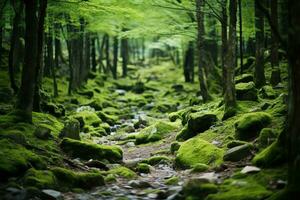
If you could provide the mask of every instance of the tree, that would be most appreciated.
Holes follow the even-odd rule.
[[[240,26],[239,33],[240,35],[239,40],[240,48],[239,46],[240,50],[240,60],[241,74],[243,74],[243,59],[244,55],[243,50],[243,28],[242,13],[242,0],[238,0],[239,12],[239,28]]]
[[[211,98],[208,92],[205,74],[204,70],[205,60],[205,54],[204,35],[205,34],[204,27],[204,11],[203,13],[204,1],[202,0],[196,0],[196,6],[197,30],[198,34],[197,39],[197,47],[199,56],[198,57],[198,77],[200,85],[200,91],[204,102],[206,102],[210,100]]]
[[[113,59],[113,78],[116,79],[117,79],[117,72],[118,58],[119,44],[119,40],[117,36],[114,37],[113,46],[113,56],[114,54]]]
[[[234,77],[235,73],[236,61],[235,63],[236,57],[236,33],[237,11],[237,0],[230,0],[229,9],[230,17],[229,32],[229,36],[227,54],[225,60],[225,77],[226,75],[225,81],[226,79],[225,86],[225,93],[224,97],[225,107],[225,111],[224,118],[231,117],[235,112],[236,103],[235,86]]]
[[[255,82],[256,86],[260,88],[260,87],[264,86],[266,81],[264,71],[264,15],[262,11],[259,7],[259,0],[255,0],[255,24],[256,52],[256,56],[255,74],[254,72],[255,78]]]
[[[18,97],[16,108],[22,112],[23,116],[23,120],[31,122],[32,121],[32,117],[33,97],[34,93],[37,67],[38,55],[38,42],[37,38],[38,30],[38,18],[36,14],[37,10],[37,1],[33,0],[24,0],[25,8],[25,23],[26,27],[25,32],[25,53],[24,64],[22,72],[22,76],[21,85]]]
[[[127,75],[127,68],[129,56],[128,53],[128,38],[122,38],[121,41],[121,48],[122,64],[122,77],[126,77]]]

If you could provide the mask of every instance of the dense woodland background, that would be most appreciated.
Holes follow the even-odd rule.
[[[0,145],[0,168],[1,194],[7,199],[16,199],[11,194],[16,190],[26,192],[23,199],[38,198],[43,199],[43,195],[54,196],[40,189],[54,189],[63,192],[76,188],[89,188],[111,182],[112,176],[126,173],[144,173],[146,168],[167,159],[177,177],[184,179],[185,185],[173,199],[295,199],[299,196],[300,142],[299,116],[300,94],[299,87],[300,3],[294,0],[113,0],[0,0]],[[206,186],[201,182],[186,181],[198,175],[179,175],[175,170],[189,169],[220,173],[223,183]],[[234,188],[232,180],[240,175],[232,173],[249,164],[260,167],[258,177],[246,177],[250,185],[258,185],[252,188]],[[125,163],[133,156],[127,144],[133,141],[135,156],[143,158],[143,151],[161,150],[152,165],[149,159],[129,168]],[[159,157],[166,146],[156,141],[165,141],[171,148],[166,157]],[[120,163],[119,168],[110,167],[110,163]],[[82,164],[75,163],[74,158],[81,158]],[[91,159],[98,160],[97,165],[91,163]],[[154,198],[165,199],[169,196],[158,196]],[[82,173],[78,178],[74,170]],[[147,148],[140,144],[151,144]],[[232,184],[226,185],[226,180]]]

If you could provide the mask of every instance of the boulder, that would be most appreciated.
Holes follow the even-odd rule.
[[[24,177],[23,178],[23,182],[26,187],[34,187],[40,189],[46,189],[44,188],[53,189],[58,188],[58,186],[56,178],[52,172],[48,170],[37,170],[33,168],[30,168],[26,173]]]
[[[197,164],[204,164],[212,166],[217,166],[221,164],[223,155],[223,150],[208,142],[198,137],[196,137],[188,140],[181,145],[176,155],[175,163],[177,167],[184,168],[191,168]]]
[[[271,115],[267,113],[263,112],[254,112],[252,113],[247,113],[240,117],[240,119],[235,122],[235,126],[236,132],[235,130],[236,137],[240,140],[249,140],[254,138],[257,137],[260,131],[271,123],[272,119]]]
[[[137,94],[142,94],[146,89],[145,84],[143,82],[139,81],[138,82],[137,81],[133,87],[132,86],[132,91]]]
[[[175,85],[171,85],[173,86],[171,87],[174,91],[179,92],[183,91],[184,89],[183,85],[181,84],[173,84]]]
[[[62,200],[64,199],[62,194],[61,193],[61,192],[54,190],[49,189],[46,189],[42,190],[42,191],[41,195],[43,199],[52,200]]]
[[[210,183],[206,183],[208,182],[201,180],[203,179],[192,178],[185,183],[181,192],[179,193],[182,193],[184,197],[183,199],[193,199],[197,200],[204,199],[210,194],[213,194],[218,192],[218,187],[214,184]]]
[[[46,113],[50,114],[56,117],[60,117],[65,116],[65,107],[63,105],[59,104],[50,103],[46,102],[43,102],[41,105],[41,109]]]
[[[224,155],[224,158],[223,156],[224,161],[231,161],[236,162],[242,160],[247,157],[251,155],[252,155],[252,153],[253,145],[249,144],[245,144],[243,145],[234,147],[228,150]]]
[[[277,139],[278,133],[276,133],[274,129],[269,128],[265,128],[261,130],[258,138],[259,147],[262,148],[269,146],[271,144]]]
[[[199,113],[193,113],[189,115],[187,123],[183,129],[177,134],[176,139],[177,140],[186,140],[195,136],[199,133],[203,132],[207,130],[217,121],[217,117],[216,114],[210,113],[203,113],[197,112]]]
[[[51,129],[47,128],[48,127],[39,126],[35,129],[34,134],[37,138],[44,140],[47,140],[53,137],[51,133]]]
[[[67,138],[65,138],[60,144],[62,150],[74,158],[80,158],[84,160],[88,160],[92,159],[99,160],[107,160],[111,162],[118,162],[122,160],[122,157],[123,153],[121,148],[117,146],[111,146],[94,144],[71,139]]]
[[[85,96],[90,99],[94,96],[94,92],[92,91],[79,91],[78,94],[84,96]]]
[[[257,93],[257,89],[255,87],[255,83],[253,82],[249,82],[247,83],[240,83],[236,84],[235,89],[236,87],[236,96],[237,100],[243,100],[256,101],[258,98]]]
[[[262,98],[267,99],[275,99],[277,97],[276,93],[272,87],[267,85],[263,87],[262,87],[259,92],[259,94],[260,94]]]
[[[73,118],[71,118],[64,123],[64,127],[61,131],[59,135],[60,138],[64,138],[64,137],[73,139],[78,140],[80,140],[80,124],[78,120]]]
[[[254,78],[252,74],[243,74],[241,75],[240,75],[235,78],[235,82],[236,84],[240,83],[244,83],[253,82],[254,80]]]

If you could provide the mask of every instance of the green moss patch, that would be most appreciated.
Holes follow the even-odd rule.
[[[108,174],[112,174],[117,176],[122,177],[127,179],[131,179],[136,177],[137,176],[135,172],[128,168],[122,166],[118,166],[112,169],[107,172]]]
[[[26,186],[35,187],[41,189],[54,189],[58,188],[58,184],[56,178],[52,172],[48,170],[35,170],[34,168],[30,168],[26,173],[23,179],[24,185]]]
[[[150,173],[151,170],[151,166],[145,163],[138,163],[136,169],[137,172],[142,173]]]
[[[121,148],[117,146],[111,146],[101,145],[84,142],[79,141],[67,138],[64,138],[60,145],[63,151],[73,157],[78,157],[85,160],[93,159],[100,160],[107,160],[111,162],[118,162],[122,160],[122,157],[123,153]]]
[[[175,162],[178,167],[185,168],[190,168],[195,165],[199,163],[213,166],[217,166],[221,164],[223,160],[222,159],[224,151],[221,149],[206,141],[199,138],[200,137],[197,137],[190,139],[183,143],[182,144],[179,149],[176,156]]]
[[[145,163],[146,163],[153,166],[154,165],[156,165],[160,163],[167,163],[171,162],[171,159],[169,157],[165,156],[153,156],[149,158],[142,161],[140,162]]]

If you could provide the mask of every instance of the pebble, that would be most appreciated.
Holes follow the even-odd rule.
[[[42,194],[43,198],[44,198],[48,200],[63,200],[63,196],[62,196],[61,192],[55,190],[49,189],[44,189],[43,191],[42,189]]]
[[[257,167],[253,166],[245,166],[241,171],[242,175],[243,174],[253,173],[261,171],[261,169]]]

